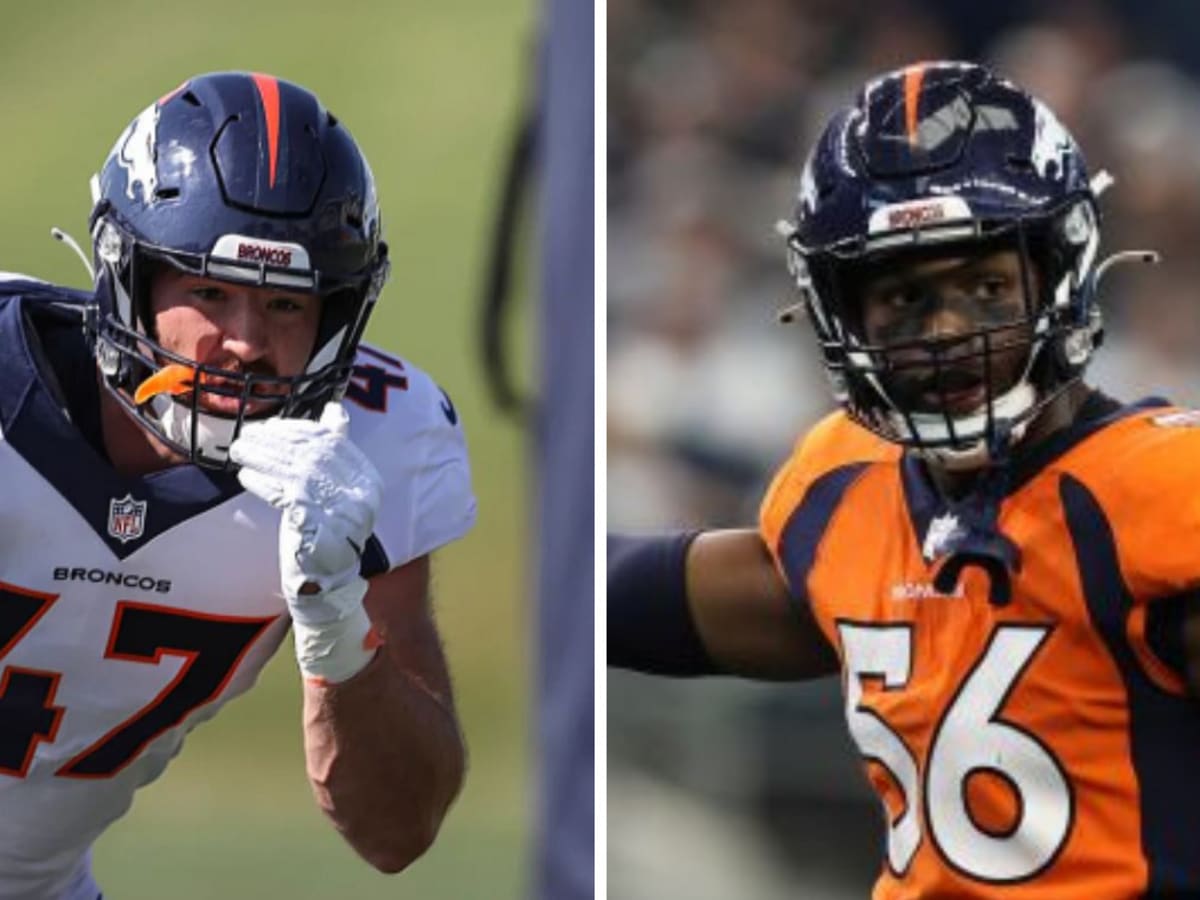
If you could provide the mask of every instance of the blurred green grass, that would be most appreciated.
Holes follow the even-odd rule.
[[[305,780],[300,742],[298,680],[286,645],[253,691],[196,731],[162,780],[139,793],[131,813],[99,840],[95,868],[108,898],[407,898],[504,900],[524,895],[530,800],[526,567],[527,489],[522,434],[488,410],[474,347],[474,293],[483,263],[500,162],[528,73],[538,7],[532,0],[360,2],[244,2],[91,4],[73,0],[51,4],[4,4],[5,26],[0,32],[0,119],[4,124],[0,203],[0,267],[80,286],[87,280],[77,261],[47,235],[54,224],[86,239],[87,182],[126,123],[143,107],[193,73],[235,68],[270,72],[308,86],[350,127],[375,169],[394,269],[367,338],[432,372],[454,398],[468,430],[480,509],[479,525],[468,538],[436,555],[435,600],[456,682],[471,759],[467,786],[433,850],[406,873],[391,878],[375,874],[350,851],[316,811]],[[523,356],[532,343],[518,340]]]

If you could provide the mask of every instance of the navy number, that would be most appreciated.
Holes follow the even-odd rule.
[[[166,654],[185,658],[177,676],[146,706],[61,767],[56,775],[86,778],[111,776],[128,764],[153,738],[179,723],[197,707],[211,700],[223,689],[248,648],[276,618],[247,618],[212,615],[127,601],[118,603],[105,657],[157,665]],[[0,672],[0,773],[24,778],[39,742],[55,740],[65,709],[53,703],[61,673],[9,665]],[[0,582],[0,660],[6,656],[58,599],[58,594],[46,594]]]
[[[385,365],[365,364],[358,364],[353,367],[352,375],[347,387],[346,398],[373,412],[386,412],[389,389],[408,390],[408,378],[403,374],[404,366],[402,362],[365,346],[360,346],[360,352],[371,356]]]
[[[117,609],[105,657],[149,664],[158,664],[164,654],[183,657],[186,661],[177,675],[149,705],[113,729],[58,770],[59,775],[74,777],[109,777],[124,767],[155,737],[178,724],[194,709],[212,699],[223,689],[242,656],[274,618],[245,618],[209,615],[122,600]]]
[[[8,665],[0,676],[0,773],[24,778],[36,746],[42,741],[54,741],[64,710],[53,703],[60,674]],[[53,604],[59,595],[41,593],[0,583],[0,660],[4,657]]]

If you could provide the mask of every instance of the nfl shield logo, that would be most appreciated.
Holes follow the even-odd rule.
[[[123,498],[110,500],[110,509],[108,527],[108,533],[123,544],[142,537],[144,529],[147,501],[135,501],[130,493]]]

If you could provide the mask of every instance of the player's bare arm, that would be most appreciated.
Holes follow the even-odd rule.
[[[429,596],[430,560],[426,555],[391,571],[371,578],[364,603],[381,646],[368,666],[348,681],[333,685],[306,678],[304,685],[304,732],[308,776],[318,803],[341,834],[372,865],[384,872],[399,872],[421,855],[431,844],[449,806],[461,788],[465,767],[465,749],[454,709],[449,674],[432,615]]]
[[[718,666],[730,673],[762,679],[797,680],[823,676],[837,671],[837,659],[805,606],[794,601],[758,531],[748,529],[704,532],[697,536],[688,550],[686,577],[688,604],[701,639]]]
[[[305,683],[305,730],[308,773],[319,803],[352,846],[370,863],[384,872],[400,872],[428,848],[462,781],[464,752],[450,697],[449,679],[429,610],[429,557],[425,555],[366,579],[361,564],[381,511],[384,477],[349,435],[349,418],[342,404],[331,404],[318,422],[278,419],[248,424],[231,448],[231,458],[241,466],[238,477],[245,488],[280,511],[279,558],[282,591],[292,617],[297,657]]]
[[[760,535],[751,529],[704,532],[700,534],[657,537],[609,536],[608,604],[609,664],[645,672],[681,676],[725,673],[763,679],[795,680],[817,677],[836,671],[836,658],[804,606],[793,602]]]

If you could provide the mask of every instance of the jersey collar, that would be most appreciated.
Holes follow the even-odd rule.
[[[118,559],[127,558],[159,535],[241,493],[235,474],[205,470],[187,463],[142,476],[123,476],[90,444],[70,420],[53,387],[57,382],[65,393],[90,387],[69,376],[80,369],[78,353],[89,359],[80,324],[78,341],[56,341],[43,346],[61,356],[40,358],[32,331],[38,318],[57,314],[30,297],[13,297],[0,304],[0,427],[5,441],[82,516]],[[65,377],[57,378],[43,368],[48,365]]]

